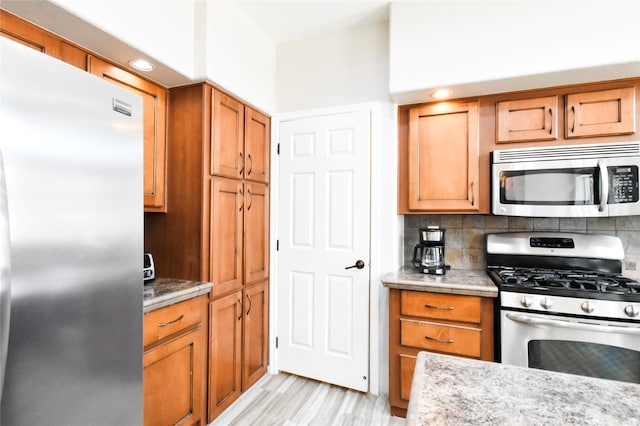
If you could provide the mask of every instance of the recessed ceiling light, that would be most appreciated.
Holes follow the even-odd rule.
[[[148,61],[143,59],[134,59],[129,62],[129,66],[130,65],[134,68],[140,71],[144,71],[146,72],[151,71],[155,69],[154,65]]]
[[[433,98],[438,99],[444,99],[450,97],[452,92],[450,90],[446,89],[439,89],[432,94]]]

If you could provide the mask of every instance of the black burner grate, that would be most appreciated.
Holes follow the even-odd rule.
[[[628,295],[640,295],[640,282],[615,274],[604,273],[593,271],[563,270],[532,268],[519,268],[503,267],[495,269],[502,282],[498,285],[514,288],[545,290],[554,295],[554,289],[561,289],[563,294],[567,294],[567,291],[574,291],[584,293],[604,293]]]

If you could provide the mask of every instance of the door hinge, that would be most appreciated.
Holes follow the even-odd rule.
[[[277,155],[280,155],[280,143],[277,143]]]
[[[278,337],[275,337],[275,346],[277,350],[278,347]]]
[[[276,240],[276,251],[279,251],[279,240],[280,239]]]

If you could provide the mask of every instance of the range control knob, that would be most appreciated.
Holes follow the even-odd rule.
[[[546,297],[542,299],[540,303],[543,308],[546,309],[550,309],[552,306],[553,305],[552,300]]]
[[[630,317],[637,317],[639,314],[640,316],[640,309],[638,306],[632,305],[627,305],[624,309],[625,314]]]
[[[592,313],[595,309],[595,303],[587,301],[586,301],[581,304],[581,309],[586,313]]]
[[[532,301],[531,297],[527,296],[523,296],[520,301],[520,304],[524,307],[529,307],[532,305]]]

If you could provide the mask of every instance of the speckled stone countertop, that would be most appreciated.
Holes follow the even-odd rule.
[[[406,421],[406,426],[443,425],[554,425],[574,424],[579,425],[640,425],[640,385],[521,367],[425,352],[420,352],[417,357]]]
[[[176,279],[158,278],[152,282],[144,285],[143,312],[147,313],[163,307],[171,305],[208,293],[212,287],[212,283]]]
[[[451,269],[443,275],[432,275],[419,273],[413,268],[405,267],[397,271],[390,273],[382,278],[383,285],[389,288],[418,291],[458,294],[485,297],[498,297],[498,290],[496,286],[489,277],[485,271],[477,270]]]

